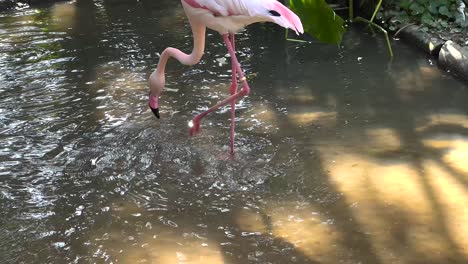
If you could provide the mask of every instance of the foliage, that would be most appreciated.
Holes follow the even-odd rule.
[[[323,42],[337,44],[341,43],[342,37],[346,30],[344,26],[344,20],[333,11],[324,0],[290,0],[290,7],[301,19],[305,31]]]
[[[466,4],[461,0],[389,0],[379,14],[381,18],[390,18],[391,27],[395,28],[412,22],[423,25],[425,30],[432,28],[440,30],[450,28],[458,28],[461,30],[464,28],[468,28],[468,19],[465,8]]]

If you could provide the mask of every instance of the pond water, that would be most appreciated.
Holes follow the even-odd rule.
[[[168,67],[167,88],[161,100],[162,119],[156,120],[147,107],[148,77],[158,63],[158,52],[169,46],[191,51],[191,34],[179,1],[78,0],[74,2],[0,13],[0,263],[397,263],[468,263],[468,94],[467,86],[439,70],[431,58],[397,40],[393,41],[396,57],[390,62],[384,41],[363,28],[350,28],[341,47],[317,43],[305,44],[284,41],[284,31],[274,25],[264,24],[252,26],[237,36],[238,56],[248,76],[253,93],[238,103],[236,159],[224,159],[229,150],[229,106],[203,119],[201,134],[189,138],[187,122],[194,116],[228,95],[230,80],[227,52],[218,33],[208,32],[206,53],[201,63],[188,68],[172,61]]]

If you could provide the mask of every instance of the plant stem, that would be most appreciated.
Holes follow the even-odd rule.
[[[354,11],[353,0],[349,0],[349,21],[352,22],[353,22],[354,16]]]
[[[290,34],[288,33],[289,31],[286,27],[285,34],[285,39],[288,41],[303,43],[310,43],[312,42],[298,39],[289,38],[288,36]]]
[[[381,6],[382,2],[382,0],[379,0],[379,1],[370,20],[371,23],[373,23],[373,21],[375,18],[377,13]]]
[[[312,42],[304,40],[298,39],[286,38],[287,41],[295,42],[304,43],[312,43]]]
[[[374,27],[378,29],[382,32],[384,33],[388,48],[391,58],[393,58],[394,55],[393,52],[389,37],[388,38],[388,33],[385,29],[378,25],[373,22],[370,21],[361,17],[357,17],[353,19],[358,22],[363,22]]]

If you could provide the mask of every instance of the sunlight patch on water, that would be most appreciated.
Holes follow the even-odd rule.
[[[458,170],[460,175],[464,180],[468,181],[468,164],[467,160],[468,154],[468,137],[446,134],[441,134],[425,139],[423,142],[426,146],[432,149],[437,149],[441,151],[442,159],[445,164],[452,167],[452,170]]]
[[[221,264],[225,263],[223,256],[218,245],[212,241],[207,240],[202,243],[199,241],[186,241],[182,244],[176,242],[177,238],[163,237],[157,237],[156,239],[148,236],[148,237],[144,239],[139,247],[131,247],[122,249],[125,254],[119,259],[124,263],[138,263],[145,262],[153,263],[176,264],[184,263],[185,264]]]
[[[434,87],[432,85],[428,85],[428,83],[431,83],[440,76],[440,71],[437,67],[433,66],[428,66],[427,63],[421,63],[417,68],[411,71],[406,71],[402,72],[398,71],[395,73],[394,80],[396,83],[396,87],[398,92],[398,96],[405,101],[410,101],[420,94],[428,89],[432,89]]]
[[[466,190],[466,180],[457,179],[461,175],[455,175],[437,163],[429,160],[420,162],[408,160],[385,161],[351,153],[348,149],[334,150],[321,149],[326,158],[324,164],[333,182],[344,195],[353,213],[366,233],[370,236],[376,251],[384,263],[393,263],[404,247],[405,256],[401,256],[407,263],[412,263],[422,257],[437,263],[444,263],[461,252],[467,256],[468,236],[466,225],[468,215],[467,208],[468,194]]]
[[[243,208],[245,209],[239,210],[236,213],[236,222],[240,229],[245,232],[255,233],[259,233],[264,234],[268,232],[268,227],[267,227],[265,222],[263,221],[265,220],[260,214],[253,212],[250,210]]]
[[[271,231],[274,237],[283,239],[293,245],[306,256],[320,263],[332,263],[336,261],[336,253],[345,250],[339,246],[340,233],[336,230],[332,220],[321,214],[311,205],[307,203],[301,203],[297,201],[273,202],[272,200],[266,212],[271,219]]]
[[[168,219],[162,215],[158,216],[146,210],[135,202],[126,200],[128,201],[115,201],[110,208],[105,209],[112,214],[113,220],[113,228],[107,228],[102,232],[93,232],[89,240],[93,247],[94,256],[100,258],[121,263],[153,263],[176,264],[180,263],[195,264],[220,264],[225,263],[219,244],[219,242],[213,241],[197,233],[199,231],[186,226],[179,226],[174,222]]]
[[[454,239],[454,244],[459,246],[458,250],[462,251],[468,257],[468,226],[465,224],[468,223],[468,189],[467,191],[468,174],[457,174],[436,162],[432,161],[425,162],[426,173],[434,190],[434,197],[437,201],[437,210],[440,210],[439,215],[444,218],[448,235]],[[466,162],[463,163],[466,167]]]
[[[118,96],[124,96],[126,92],[134,90],[142,90],[149,87],[146,79],[142,73],[137,72],[126,69],[119,61],[112,61],[110,62],[104,63],[97,66],[94,71],[95,80],[89,83],[93,88],[97,89],[105,89],[109,93]]]
[[[56,21],[56,25],[60,30],[64,30],[64,31],[71,28],[75,25],[76,21],[76,5],[75,1],[70,3],[66,2],[67,3],[58,3],[53,6],[51,10],[52,16],[55,21]]]
[[[383,151],[395,151],[401,149],[401,142],[399,137],[395,130],[390,128],[370,128],[366,130],[366,132],[368,141],[366,147],[371,147],[369,148],[375,149],[380,152]]]
[[[88,87],[95,96],[93,99],[97,103],[95,115],[98,116],[105,128],[111,128],[119,126],[123,124],[136,112],[142,112],[147,111],[147,104],[141,104],[140,96],[147,95],[147,82],[141,73],[135,73],[122,67],[119,62],[114,61],[99,65],[96,67],[94,75],[97,76],[95,80],[87,83]]]
[[[300,126],[309,125],[313,124],[326,125],[335,124],[336,122],[337,113],[334,111],[326,111],[315,109],[306,108],[304,109],[296,109],[289,111],[288,117],[295,125]]]
[[[287,94],[282,95],[286,97],[286,99],[290,100],[296,104],[313,104],[317,99],[315,95],[314,97],[312,90],[307,87],[303,87],[294,90]]]
[[[466,114],[454,112],[446,112],[442,113],[432,114],[426,117],[427,121],[422,125],[417,128],[418,131],[422,131],[430,129],[437,126],[450,125],[454,126],[458,126],[465,129],[468,129],[468,117]]]

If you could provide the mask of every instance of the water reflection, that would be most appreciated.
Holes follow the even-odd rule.
[[[10,263],[89,263],[466,263],[468,258],[467,202],[468,170],[465,160],[468,148],[467,87],[443,74],[425,57],[395,42],[397,58],[389,64],[384,43],[359,29],[351,29],[341,48],[319,44],[303,45],[281,41],[284,32],[271,25],[263,24],[252,27],[238,35],[239,55],[246,69],[253,90],[250,96],[238,102],[237,159],[225,159],[229,149],[229,108],[225,107],[205,120],[201,134],[194,138],[188,137],[187,123],[192,116],[228,95],[230,76],[221,39],[211,31],[208,35],[208,48],[201,64],[190,68],[172,62],[167,78],[168,86],[162,98],[162,119],[157,123],[147,109],[147,77],[157,64],[157,54],[168,45],[189,51],[192,45],[188,27],[177,1],[124,1],[80,0],[41,8],[20,10],[0,15],[0,122],[0,258]]]

